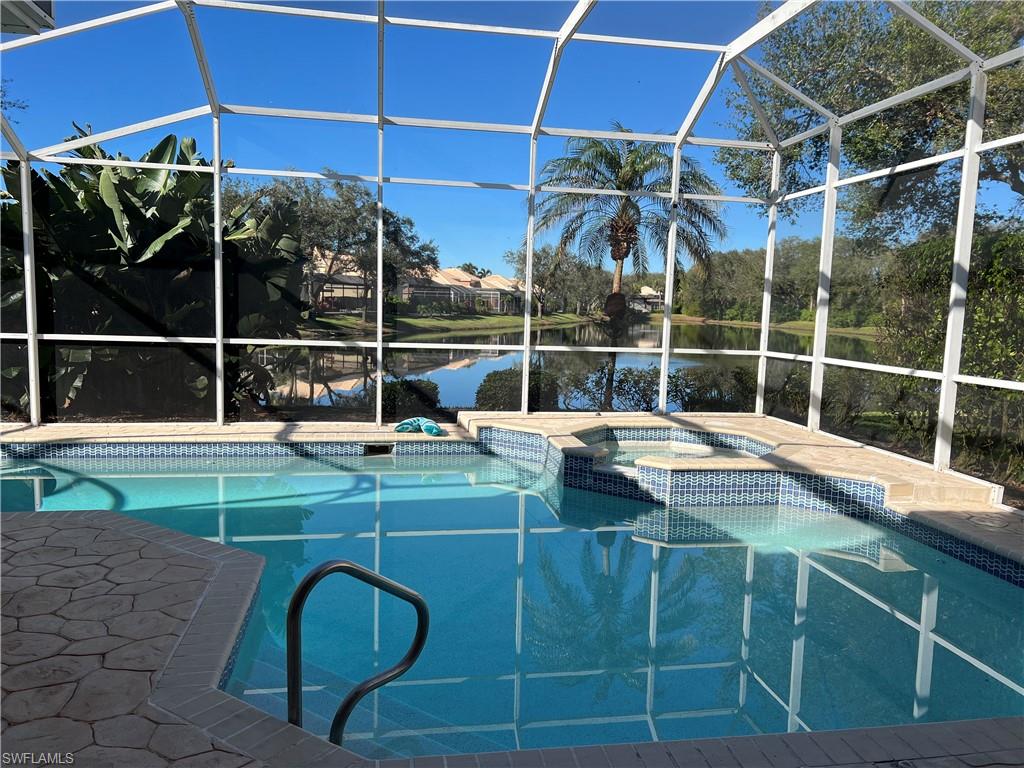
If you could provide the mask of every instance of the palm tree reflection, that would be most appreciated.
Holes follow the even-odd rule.
[[[638,579],[633,569],[639,548],[632,538],[623,538],[618,550],[618,562],[611,566],[613,541],[607,542],[601,532],[587,537],[581,546],[578,569],[579,580],[563,574],[555,557],[539,542],[537,568],[544,586],[544,596],[523,595],[528,624],[524,636],[533,656],[551,670],[601,670],[594,695],[595,701],[604,701],[616,680],[632,689],[643,690],[648,672],[636,670],[655,663],[655,651],[651,644],[651,576]],[[698,578],[690,557],[670,566],[669,558],[660,557],[656,565],[660,583],[656,620],[657,652],[677,659],[695,652],[698,643],[689,630],[701,612],[695,588]],[[571,675],[559,678],[566,686],[576,686],[592,677]],[[603,548],[602,556],[595,551],[595,541]]]

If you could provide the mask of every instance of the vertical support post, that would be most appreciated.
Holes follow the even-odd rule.
[[[744,595],[742,619],[741,656],[741,662],[738,703],[741,710],[746,706],[748,682],[752,609],[752,600],[754,565],[754,546],[747,546],[744,581]]]
[[[807,611],[809,566],[806,553],[801,550],[798,554],[798,566],[796,584],[794,621],[791,657],[790,683],[788,701],[788,714],[787,731],[792,732],[799,730],[799,713],[801,705],[803,666]]]
[[[26,340],[28,363],[29,410],[31,426],[41,425],[40,370],[38,346],[37,297],[35,286],[34,228],[33,215],[31,165],[26,154],[19,162],[19,174],[22,209],[24,293],[26,313]]]
[[[528,200],[528,216],[525,251],[525,282],[526,304],[524,315],[523,363],[521,397],[521,412],[525,414],[529,408],[529,385],[531,318],[533,286],[533,261],[536,197],[537,186],[536,169],[537,141],[564,48],[592,9],[597,0],[578,0],[560,28],[553,47],[531,124],[530,164]]]
[[[522,685],[522,634],[523,624],[524,590],[525,539],[526,531],[526,494],[521,490],[518,495],[517,567],[516,574],[515,635],[514,692],[514,702],[513,723],[515,743],[515,749],[520,749],[519,723],[521,711]]]
[[[533,260],[535,233],[536,177],[537,135],[532,135],[530,140],[529,159],[529,188],[527,202],[528,215],[525,248],[525,297],[523,351],[523,365],[521,391],[521,413],[526,414],[529,410],[529,400],[528,402],[531,352],[533,277]]]
[[[674,289],[677,245],[679,193],[681,165],[681,144],[676,143],[673,148],[671,179],[672,193],[665,259],[665,282],[661,345],[662,349],[659,374],[658,411],[665,414],[668,410],[668,376],[671,359],[672,311],[674,300]]]
[[[377,43],[377,187],[376,214],[377,235],[376,246],[376,357],[375,418],[376,426],[381,426],[383,422],[384,349],[383,344],[384,303],[383,291],[384,281],[383,165],[384,141],[384,37],[385,28],[384,0],[378,0]]]
[[[679,182],[682,148],[706,106],[723,74],[725,63],[724,52],[716,60],[677,133],[673,146],[673,183],[666,249],[666,304],[663,314],[662,339],[662,352],[659,375],[659,401],[658,410],[664,413],[667,409],[667,388],[671,341],[671,300],[670,291],[674,291],[674,280],[678,225],[678,210],[680,199]]]
[[[227,507],[226,500],[225,477],[220,472],[217,476],[217,500],[218,522],[218,542],[225,546],[227,539]]]
[[[215,331],[216,424],[222,426],[225,422],[225,407],[226,391],[224,341],[224,291],[223,268],[223,232],[221,132],[221,118],[218,111],[212,115],[213,127],[213,167],[214,247],[213,260]]]
[[[648,677],[646,689],[645,709],[648,726],[652,739],[658,740],[657,728],[654,719],[654,704],[657,651],[657,645],[660,587],[660,559],[662,552],[662,546],[653,543],[651,566],[648,639],[649,643],[648,666]]]
[[[953,259],[953,274],[951,284],[939,401],[937,430],[933,461],[936,470],[945,470],[950,466],[957,388],[955,379],[960,370],[965,313],[980,168],[980,156],[977,148],[981,144],[986,102],[987,75],[976,62],[971,64],[970,110],[965,135],[965,152],[962,168]]]
[[[781,153],[776,149],[772,158],[770,189],[771,204],[768,211],[768,228],[766,244],[761,320],[755,413],[763,416],[767,361],[767,355],[773,284],[774,262],[778,221],[778,198],[780,193],[781,175]]]
[[[374,536],[374,571],[378,573],[382,572],[382,543],[383,539],[382,522],[382,477],[378,471],[375,475]],[[380,590],[374,589],[373,594],[373,646],[374,658],[373,662],[374,670],[378,670],[380,666],[380,651],[381,629],[380,603],[381,595]],[[378,734],[380,723],[380,690],[376,688],[373,692],[373,714],[372,729],[375,739]]]
[[[842,129],[836,120],[830,120],[829,135],[829,158],[823,202],[823,220],[819,267],[819,279],[817,289],[809,405],[807,428],[818,431],[820,424],[823,377],[828,321],[831,275],[837,208],[837,182],[839,178],[840,151],[842,135]]]
[[[923,579],[917,663],[915,677],[915,695],[913,709],[914,720],[922,719],[927,715],[929,708],[934,650],[933,632],[936,627],[938,594],[938,579],[925,572]]]

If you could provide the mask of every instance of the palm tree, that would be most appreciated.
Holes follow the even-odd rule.
[[[562,225],[561,244],[565,246],[575,243],[580,254],[599,264],[607,253],[615,264],[611,294],[621,294],[624,262],[631,257],[634,272],[641,274],[647,272],[649,248],[666,254],[671,200],[653,195],[626,196],[568,192],[558,192],[544,197],[538,207],[537,226],[540,231]],[[670,145],[618,139],[572,138],[567,141],[565,156],[552,159],[542,167],[540,184],[544,185],[609,190],[624,192],[669,193],[672,185],[672,149]],[[676,259],[686,253],[697,267],[707,266],[711,253],[711,239],[724,237],[725,226],[715,202],[681,197],[677,209]],[[695,194],[706,195],[721,194],[720,190],[693,159],[681,156],[679,190],[682,195]],[[616,132],[632,132],[616,121],[611,125]]]
[[[539,545],[537,567],[544,589],[523,595],[527,619],[526,640],[534,656],[557,670],[599,669],[604,670],[594,694],[596,702],[606,698],[614,681],[619,680],[629,688],[638,689],[644,685],[643,675],[633,671],[638,667],[657,662],[656,656],[677,659],[692,655],[697,649],[697,641],[690,631],[702,614],[702,605],[697,588],[698,574],[690,557],[673,567],[668,557],[660,558],[657,565],[661,583],[658,619],[659,634],[664,638],[656,652],[651,648],[648,634],[651,603],[651,578],[637,579],[632,568],[640,546],[631,538],[622,539],[616,565],[611,564],[611,543],[597,534],[597,542],[603,550],[600,565],[593,546],[594,538],[587,537],[580,550],[577,579],[573,564],[566,560],[561,562],[545,548]],[[587,677],[569,676],[560,679],[565,685],[574,686],[587,681]]]
[[[621,289],[625,261],[631,258],[634,273],[647,273],[649,249],[667,255],[671,200],[652,194],[671,192],[673,150],[670,145],[619,139],[572,138],[567,141],[565,155],[548,161],[541,170],[541,185],[647,193],[639,195],[615,195],[569,192],[553,193],[543,198],[538,206],[537,229],[541,231],[562,225],[560,245],[564,248],[574,244],[581,255],[599,265],[607,253],[615,264],[610,294],[605,301],[606,320],[601,326],[615,344],[628,327],[627,305]],[[712,238],[723,238],[726,228],[714,201],[688,199],[685,195],[696,194],[705,195],[720,194],[720,190],[694,160],[681,155],[675,260],[687,254],[696,268],[705,269],[710,259]],[[604,372],[603,410],[612,410],[617,354],[610,352]],[[665,302],[672,302],[673,286],[665,285]],[[611,123],[615,132],[632,132],[617,122]]]

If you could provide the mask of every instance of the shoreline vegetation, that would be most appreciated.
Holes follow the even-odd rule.
[[[399,317],[386,322],[384,331],[385,337],[399,331],[416,331],[426,334],[446,333],[455,334],[474,334],[481,331],[514,332],[523,330],[522,315],[464,315],[453,317]],[[530,321],[533,329],[568,327],[598,322],[603,318],[599,315],[582,315],[574,313],[553,313]],[[363,332],[372,335],[375,328],[374,322],[364,322],[356,316],[336,315],[321,315],[315,320],[318,324],[329,329]],[[740,328],[758,328],[760,324],[756,322],[712,319],[703,317],[674,313],[672,317],[672,325],[707,325]],[[878,329],[871,326],[844,328],[828,328],[828,335],[843,336],[875,341],[878,337]],[[771,329],[810,337],[814,332],[814,321],[794,320],[770,325]],[[660,313],[639,316],[638,322],[660,323]]]

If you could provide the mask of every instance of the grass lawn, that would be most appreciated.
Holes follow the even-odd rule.
[[[746,327],[755,328],[759,326],[759,322],[719,320],[681,314],[673,314],[673,324],[703,324],[736,327]],[[859,337],[874,341],[878,334],[878,328],[870,326],[839,328],[833,327],[829,329],[829,333],[833,335]],[[771,324],[771,328],[790,333],[802,335],[814,335],[814,321],[787,321],[789,322]]]
[[[879,328],[871,326],[863,326],[861,327],[829,327],[829,334],[833,335],[859,337],[871,340],[877,339]],[[814,321],[789,321],[784,323],[774,324],[770,327],[796,334],[814,335]]]

